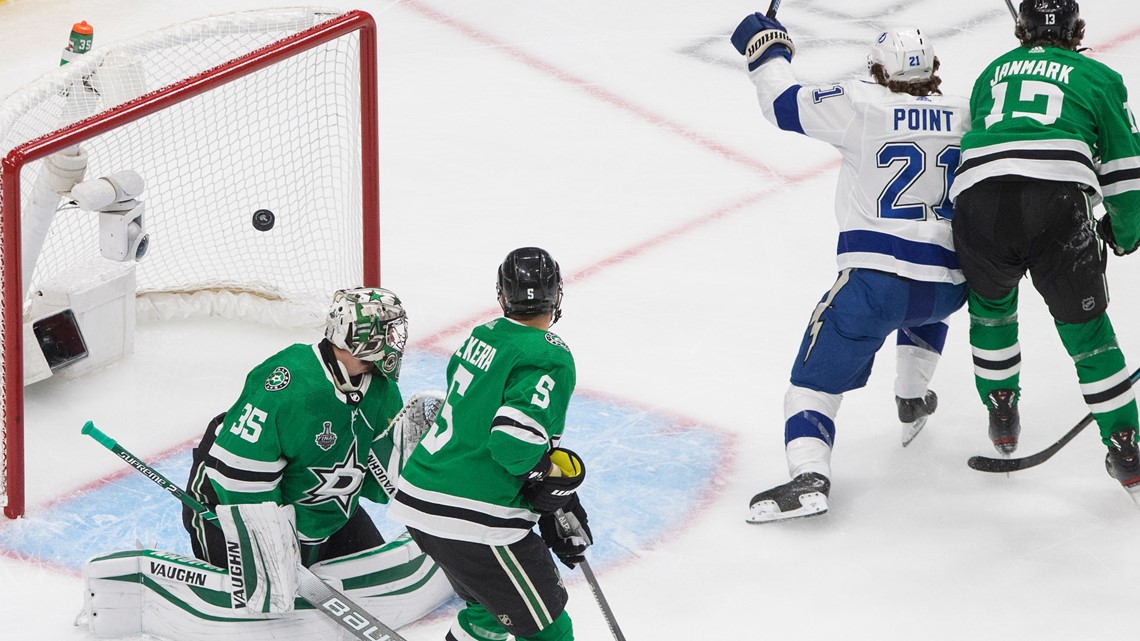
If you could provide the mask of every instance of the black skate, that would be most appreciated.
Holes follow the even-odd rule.
[[[827,501],[830,488],[830,483],[827,477],[817,473],[809,472],[797,476],[789,482],[756,495],[750,500],[750,511],[746,521],[752,523],[762,523],[787,520],[818,515],[827,511],[828,505]]]
[[[934,391],[928,390],[923,397],[906,399],[895,396],[899,419],[902,424],[902,446],[906,447],[915,438],[925,425],[929,416],[933,414],[937,407],[937,396]]]
[[[1008,457],[1017,449],[1020,430],[1020,419],[1015,390],[1002,389],[991,391],[988,397],[992,407],[989,410],[989,423],[988,434],[996,450],[1004,456]]]
[[[1140,504],[1140,453],[1135,442],[1135,429],[1126,429],[1114,433],[1109,437],[1112,443],[1106,456],[1106,468],[1110,476],[1117,480],[1138,504]]]

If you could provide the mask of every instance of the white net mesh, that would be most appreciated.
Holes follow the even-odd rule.
[[[149,250],[137,266],[139,295],[162,294],[157,301],[140,304],[143,317],[169,317],[181,309],[195,314],[260,309],[257,305],[232,305],[233,298],[284,301],[288,318],[308,322],[319,317],[336,289],[363,284],[360,32],[352,31],[217,87],[211,80],[223,70],[262,56],[297,34],[339,18],[341,14],[318,9],[291,9],[235,13],[183,24],[130,41],[97,48],[11,95],[0,107],[0,156],[78,123],[86,132],[79,145],[89,156],[87,180],[130,169],[144,179],[145,227],[150,236]],[[63,201],[43,217],[27,206],[45,160],[25,163],[19,174],[26,292],[75,265],[99,255],[99,216]],[[140,110],[148,115],[105,131],[97,123]],[[255,210],[272,210],[276,223],[263,232],[251,224]],[[4,335],[4,377],[15,357]],[[207,292],[224,292],[221,305],[201,303]],[[20,270],[9,255],[0,265],[9,277]],[[191,94],[206,84],[209,90],[174,104],[172,98]],[[3,398],[5,431],[9,423],[9,397]],[[0,242],[12,236],[8,226],[0,230]],[[3,315],[22,313],[5,307]]]

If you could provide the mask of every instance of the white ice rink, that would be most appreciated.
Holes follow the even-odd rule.
[[[801,333],[819,297],[834,281],[836,151],[823,144],[777,130],[764,120],[729,35],[743,16],[768,6],[743,0],[412,0],[370,1],[324,3],[370,11],[379,23],[383,284],[399,292],[411,314],[412,352],[444,355],[470,326],[495,314],[493,270],[511,248],[533,244],[550,249],[566,273],[565,316],[556,329],[575,351],[581,393],[705,427],[720,449],[715,471],[675,503],[614,486],[605,501],[675,513],[670,522],[597,572],[628,639],[721,639],[1054,641],[1135,636],[1140,582],[1140,511],[1103,469],[1104,450],[1091,427],[1044,466],[1010,475],[986,475],[966,468],[969,455],[994,455],[985,433],[986,414],[974,391],[965,310],[952,317],[950,337],[933,387],[941,397],[938,413],[910,448],[901,448],[893,398],[894,350],[885,348],[867,388],[847,394],[837,425],[830,513],[820,518],[759,526],[744,523],[747,501],[756,492],[785,481],[782,400]],[[90,418],[144,459],[168,453],[199,437],[207,418],[233,400],[248,368],[285,344],[314,337],[227,321],[140,325],[134,356],[85,379],[47,382],[28,389],[28,518],[32,523],[60,498],[122,472],[124,465],[77,433]],[[867,45],[883,26],[919,25],[934,42],[946,93],[965,94],[987,61],[1015,46],[1010,16],[1001,0],[787,0],[779,14],[799,48],[793,67],[806,84],[863,74]],[[195,17],[276,3],[145,0],[10,0],[0,3],[0,97],[55,67],[73,21],[95,26],[95,46]],[[1024,281],[1021,306],[1023,456],[1049,445],[1086,413],[1071,363],[1036,292]],[[71,641],[89,636],[71,623],[82,604],[81,581],[74,569],[0,551],[0,640]],[[1140,95],[1140,12],[1131,0],[1084,0],[1089,54],[1122,72],[1133,96]],[[1111,314],[1130,367],[1140,364],[1140,256],[1110,260]],[[580,573],[570,572],[571,612],[579,641],[611,639]],[[640,462],[634,447],[629,464],[667,490],[675,483],[670,456]],[[400,631],[411,641],[441,640],[450,621],[446,613]],[[603,537],[607,523],[595,515],[593,531]],[[82,527],[45,521],[46,531]]]

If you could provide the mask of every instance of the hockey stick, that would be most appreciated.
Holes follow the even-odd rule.
[[[781,0],[772,0],[769,7],[765,14],[769,18],[774,19],[781,3]],[[1011,0],[1005,0],[1008,2]]]
[[[1089,413],[1052,445],[1039,452],[1023,458],[993,458],[981,456],[973,456],[968,461],[968,466],[973,469],[984,472],[1005,473],[1022,470],[1039,465],[1048,460],[1085,428],[1095,420],[1093,414]],[[1134,384],[1140,378],[1140,369],[1137,369],[1129,378]]]
[[[583,558],[578,564],[586,578],[593,595],[601,610],[607,625],[616,641],[626,641],[625,637],[617,623],[612,610],[599,585],[596,577],[588,562]],[[579,536],[590,544],[590,539],[582,528],[576,517],[559,509],[554,513],[560,535],[565,538],[572,536]],[[778,4],[780,0],[775,0],[774,4]]]
[[[297,570],[299,575],[298,594],[315,608],[349,631],[353,636],[364,641],[407,641],[405,639],[304,566],[299,564]],[[215,514],[161,474],[120,446],[117,441],[101,431],[89,420],[81,430],[82,434],[88,435],[200,515],[207,521],[217,526],[217,518]]]
[[[1013,4],[1011,0],[1005,0],[1005,2],[1015,23],[1018,21],[1018,13]]]

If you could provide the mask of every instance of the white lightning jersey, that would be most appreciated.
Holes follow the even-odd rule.
[[[782,129],[803,134],[835,146],[842,155],[835,206],[839,229],[837,260],[839,269],[858,267],[888,272],[917,280],[958,284],[964,281],[953,246],[950,221],[954,210],[948,195],[960,157],[959,140],[970,124],[968,104],[964,98],[941,96],[918,97],[894,92],[876,83],[854,80],[817,87],[800,86],[786,60],[777,58],[764,63],[750,73],[765,117]]]

